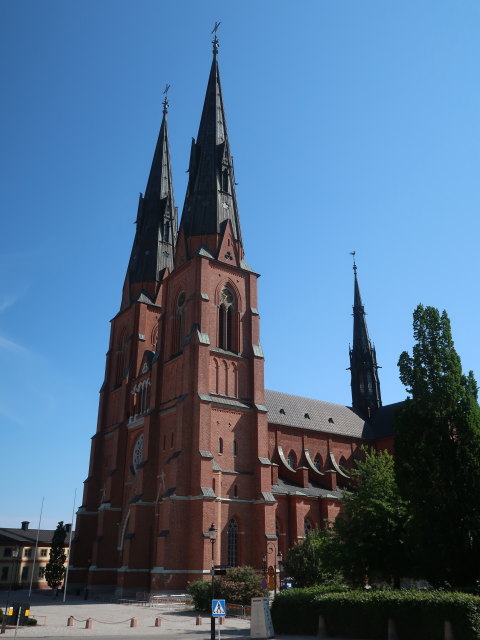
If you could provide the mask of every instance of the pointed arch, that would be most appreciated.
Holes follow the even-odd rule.
[[[238,301],[238,297],[233,287],[228,283],[223,286],[219,294],[218,319],[218,338],[217,343],[218,347],[227,351],[239,352],[239,324]]]
[[[227,536],[227,550],[228,558],[227,562],[228,566],[234,567],[238,565],[238,522],[234,516],[230,521],[228,525]]]
[[[322,456],[318,453],[317,453],[314,459],[314,464],[315,468],[319,471],[321,471],[323,466],[323,461]]]

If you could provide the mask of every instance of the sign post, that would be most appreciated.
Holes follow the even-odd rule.
[[[212,602],[212,618],[222,618],[226,617],[226,601],[223,599],[213,599]],[[220,640],[220,626],[218,626],[218,636],[219,640]]]

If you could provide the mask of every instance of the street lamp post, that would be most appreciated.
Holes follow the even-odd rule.
[[[211,544],[211,571],[212,583],[211,587],[212,595],[212,603],[214,598],[214,563],[215,565],[214,556],[214,547],[216,540],[217,534],[217,530],[214,523],[212,523],[208,531]],[[211,640],[215,640],[215,619],[213,616],[213,608],[211,614]]]
[[[10,600],[11,592],[15,585],[16,576],[17,570],[17,558],[19,557],[20,549],[18,546],[12,549],[12,556],[13,561],[12,570],[12,575],[9,583],[9,587],[5,611],[3,618],[2,626],[0,632],[2,634],[4,634],[6,629],[6,619]]]

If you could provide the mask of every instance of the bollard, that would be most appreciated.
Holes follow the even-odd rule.
[[[155,620],[155,625],[153,626],[157,627],[161,627],[161,618],[157,617]]]
[[[197,626],[202,624],[202,618],[201,616],[197,616],[196,619],[196,624]]]
[[[85,629],[92,629],[93,627],[93,620],[90,618],[89,617],[86,621],[85,625]]]
[[[132,619],[131,617],[130,626],[131,628],[136,627],[137,627],[137,619],[133,617]]]
[[[388,640],[398,640],[398,635],[396,629],[395,623],[393,619],[389,618],[388,621]]]
[[[318,629],[318,636],[316,637],[323,638],[327,638],[326,631],[326,625],[325,620],[323,616],[319,616]]]
[[[454,635],[452,625],[450,621],[444,621],[444,636],[445,640],[454,640]]]
[[[69,616],[67,620],[67,626],[69,627],[73,627],[74,625],[74,618],[73,616]]]

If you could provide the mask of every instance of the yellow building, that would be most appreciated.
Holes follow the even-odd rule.
[[[54,531],[49,529],[29,530],[29,521],[23,521],[20,528],[0,528],[0,590],[6,590],[25,589],[30,587],[31,580],[33,589],[44,589],[49,588],[45,579],[45,569],[50,557],[50,549]],[[71,524],[65,525],[69,535]],[[64,546],[68,546],[68,535]]]

